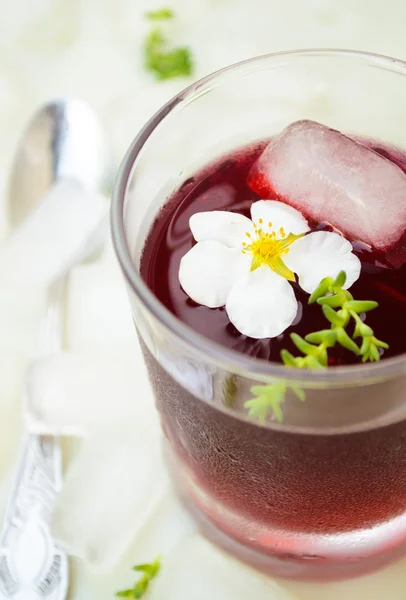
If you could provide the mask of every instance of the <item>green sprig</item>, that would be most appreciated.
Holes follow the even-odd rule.
[[[372,328],[364,323],[359,315],[371,311],[378,307],[378,303],[374,301],[361,301],[355,300],[349,291],[342,289],[346,281],[346,274],[342,270],[334,281],[332,278],[324,278],[309,299],[309,304],[317,302],[322,308],[323,314],[330,324],[330,328],[308,334],[304,339],[296,334],[291,334],[292,341],[305,357],[294,357],[284,350],[280,353],[285,366],[300,368],[322,368],[328,366],[328,349],[338,344],[362,358],[363,362],[380,360],[379,348],[387,349],[389,346],[375,337]],[[352,338],[346,330],[352,322],[355,326]],[[358,338],[362,338],[360,347],[354,342]]]
[[[286,394],[289,388],[297,396],[300,401],[305,401],[305,393],[297,384],[284,381],[280,381],[276,383],[262,386],[253,386],[250,391],[257,397],[247,401],[244,405],[249,411],[248,416],[256,418],[261,422],[265,421],[269,414],[272,414],[276,421],[280,423],[283,421],[283,414],[282,407]]]
[[[294,344],[304,356],[294,356],[284,348],[281,352],[281,358],[286,367],[304,369],[325,369],[328,365],[328,350],[338,344],[361,358],[363,362],[381,360],[379,349],[389,349],[388,344],[376,338],[373,329],[361,319],[360,314],[366,313],[377,308],[379,303],[372,301],[361,301],[355,300],[349,291],[342,289],[346,281],[346,273],[342,270],[336,278],[324,278],[309,298],[309,304],[317,303],[321,306],[324,316],[330,324],[330,328],[310,333],[303,338],[294,332],[290,336]],[[256,397],[247,401],[244,406],[249,409],[249,415],[264,421],[271,412],[278,422],[283,420],[282,405],[287,391],[290,387],[301,401],[305,400],[305,393],[298,385],[284,382],[279,382],[274,384],[252,387],[251,391]],[[347,329],[352,322],[355,326],[351,337]],[[354,340],[361,338],[360,347]]]
[[[277,422],[282,422],[283,415],[281,406],[285,396],[287,388],[287,384],[284,382],[278,382],[278,383],[262,386],[253,386],[250,391],[257,397],[245,402],[244,406],[249,409],[249,416],[256,418],[263,423],[271,410]]]
[[[322,306],[324,315],[330,323],[331,331],[336,333],[336,342],[362,359],[362,362],[373,361],[379,361],[381,357],[378,348],[389,349],[388,344],[376,338],[372,328],[363,321],[359,315],[378,308],[378,303],[373,300],[355,300],[348,290],[343,289],[346,279],[346,273],[342,270],[334,281],[328,277],[324,279],[310,297],[309,303],[316,302]],[[346,329],[351,322],[356,324],[351,339]],[[314,334],[306,335],[306,340],[310,342],[315,339]],[[353,340],[361,337],[361,347],[357,345]]]
[[[161,567],[161,559],[159,556],[154,562],[134,566],[132,570],[143,574],[141,578],[136,582],[133,588],[122,590],[116,593],[116,597],[121,598],[139,599],[143,597],[151,582],[158,573]]]
[[[183,76],[190,76],[193,70],[193,65],[192,56],[189,48],[185,47],[170,48],[168,40],[163,31],[162,27],[156,26],[150,32],[145,39],[144,50],[145,65],[148,70],[153,72],[157,79],[162,80]],[[169,8],[164,8],[147,13],[146,17],[153,21],[162,21],[174,19],[175,13]]]

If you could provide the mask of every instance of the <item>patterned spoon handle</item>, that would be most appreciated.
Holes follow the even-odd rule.
[[[27,434],[10,497],[0,538],[0,599],[9,598],[36,600],[43,598],[50,600],[63,600],[67,597],[68,581],[68,562],[66,554],[59,548],[53,539],[50,529],[50,519],[56,496],[60,489],[62,478],[62,465],[59,438]],[[64,276],[50,288],[47,308],[42,327],[38,356],[43,357],[57,352],[61,349],[63,328],[62,309],[67,280]]]

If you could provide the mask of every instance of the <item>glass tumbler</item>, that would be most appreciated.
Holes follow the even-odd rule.
[[[278,576],[320,580],[345,578],[374,570],[404,554],[406,547],[406,359],[405,355],[372,364],[330,368],[323,371],[303,371],[256,359],[221,346],[200,335],[181,322],[162,305],[139,275],[140,260],[145,239],[167,197],[201,167],[240,145],[268,138],[295,120],[312,119],[353,135],[377,138],[406,149],[406,63],[391,58],[350,51],[310,50],[265,55],[230,67],[196,82],[169,102],[139,131],[120,168],[113,201],[112,224],[115,247],[128,287],[136,327],[160,415],[165,442],[165,453],[177,490],[207,536],[233,554],[263,570]],[[271,419],[261,424],[249,417],[244,406],[252,386],[282,382],[288,387],[281,423]],[[299,386],[307,397],[302,403],[292,391]],[[231,403],[227,391],[231,386],[235,393]]]

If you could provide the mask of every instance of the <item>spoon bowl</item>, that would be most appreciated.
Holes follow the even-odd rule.
[[[23,134],[11,170],[8,191],[8,216],[11,227],[17,227],[41,201],[55,182],[65,179],[74,179],[82,185],[84,190],[92,192],[107,190],[111,187],[112,176],[110,155],[103,130],[92,110],[81,100],[74,98],[61,98],[49,102],[34,113]]]

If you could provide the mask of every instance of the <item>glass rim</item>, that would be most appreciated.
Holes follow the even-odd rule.
[[[242,67],[282,57],[340,57],[372,60],[376,66],[406,75],[406,61],[370,52],[329,48],[289,50],[257,56],[222,68],[194,82],[172,98],[155,113],[137,134],[126,153],[118,170],[113,191],[111,209],[111,229],[114,248],[124,276],[130,287],[144,307],[172,334],[188,346],[192,346],[195,353],[231,372],[242,372],[256,378],[267,380],[272,377],[282,379],[296,380],[308,385],[328,383],[338,386],[354,383],[367,383],[367,380],[387,379],[406,372],[406,353],[374,363],[339,366],[324,370],[313,370],[289,369],[282,364],[252,357],[226,347],[198,333],[175,316],[161,303],[136,270],[133,263],[126,239],[124,224],[124,207],[128,182],[137,159],[150,136],[170,112],[206,85],[221,79],[221,77]]]

